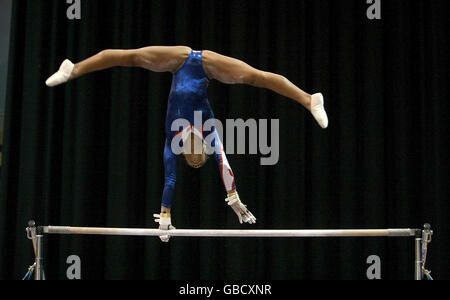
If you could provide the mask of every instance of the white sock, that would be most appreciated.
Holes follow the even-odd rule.
[[[75,65],[69,60],[67,58],[61,65],[59,70],[53,75],[49,78],[47,79],[46,84],[47,86],[52,87],[59,85],[66,82],[70,79],[71,76]]]
[[[314,117],[320,126],[325,129],[328,127],[328,123],[329,123],[328,119],[327,114],[324,107],[324,99],[322,94],[320,93],[312,95],[311,104],[311,112]]]

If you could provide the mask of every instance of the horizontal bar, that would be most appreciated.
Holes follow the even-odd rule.
[[[73,227],[48,226],[43,228],[44,234],[75,235],[98,235],[121,236],[154,236],[156,237],[166,235],[173,237],[221,237],[236,238],[240,237],[263,238],[284,238],[317,237],[410,237],[415,236],[417,230],[413,229],[391,229],[359,230],[185,230],[179,229],[167,231],[162,231],[158,229],[136,229],[114,228],[103,228]]]

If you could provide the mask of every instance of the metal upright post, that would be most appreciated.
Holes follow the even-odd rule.
[[[43,280],[43,244],[43,235],[36,235],[36,256],[35,261],[36,265],[35,270],[35,280]]]
[[[422,280],[423,278],[423,271],[422,267],[423,265],[422,246],[422,237],[416,237],[416,253],[415,272],[415,280]]]
[[[44,236],[43,228],[41,227],[36,228],[35,221],[29,221],[28,226],[26,229],[27,234],[27,238],[32,241],[35,257],[35,263],[30,269],[30,270],[34,269],[34,274],[35,272],[34,279],[37,280],[45,280],[45,276],[43,266],[43,244]]]
[[[432,280],[434,279],[431,276],[431,271],[426,269],[427,256],[428,252],[429,244],[431,243],[434,232],[431,229],[431,225],[427,223],[427,224],[424,225],[424,229],[422,232],[422,273],[423,279]]]

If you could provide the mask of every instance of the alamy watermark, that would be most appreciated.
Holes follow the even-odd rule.
[[[80,257],[75,255],[72,255],[67,258],[66,262],[69,266],[67,269],[66,273],[67,279],[72,280],[81,280],[81,261]]]
[[[371,280],[381,280],[381,260],[379,256],[375,255],[372,255],[368,257],[366,263],[370,265],[368,269],[366,274],[368,279]]]
[[[66,12],[67,18],[70,20],[80,20],[81,18],[81,0],[66,0],[66,3],[70,5],[69,6]]]
[[[237,154],[242,155],[246,154],[255,155],[260,154],[264,156],[260,161],[262,166],[270,166],[278,164],[279,159],[279,120],[275,119],[270,121],[270,146],[269,143],[269,122],[266,118],[258,121],[251,119],[246,121],[239,119],[235,120],[227,119],[225,124],[226,132],[226,154]],[[209,119],[203,122],[201,110],[194,112],[194,122],[193,126],[187,119],[178,119],[172,122],[171,129],[176,134],[173,139],[171,145],[172,152],[176,155],[185,154],[202,154],[204,150],[207,155],[220,154],[222,147],[224,127],[222,121],[215,119]],[[187,139],[183,132],[190,128],[194,128],[202,137],[205,148],[194,142],[193,151],[188,147],[183,147],[183,144]],[[248,131],[248,150],[247,147],[247,129]],[[207,136],[203,136],[205,132],[210,132]]]
[[[366,2],[369,6],[367,10],[367,18],[370,20],[379,20],[382,18],[381,11],[381,0],[366,0]],[[66,0],[66,3],[70,5],[69,6],[66,13],[68,19],[71,20],[80,20],[81,18],[81,0]]]
[[[381,5],[381,0],[367,0],[367,4],[369,4],[370,5],[367,10],[367,18],[370,20],[381,20],[382,16]]]

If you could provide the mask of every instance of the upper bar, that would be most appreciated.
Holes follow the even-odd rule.
[[[79,235],[98,235],[121,236],[152,236],[157,237],[167,235],[173,237],[221,237],[236,238],[241,237],[262,238],[311,237],[412,237],[416,235],[417,229],[385,229],[363,230],[185,230],[179,229],[167,231],[162,231],[158,229],[136,229],[114,228],[99,228],[77,227],[45,226],[42,231],[46,234]]]

